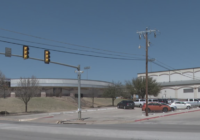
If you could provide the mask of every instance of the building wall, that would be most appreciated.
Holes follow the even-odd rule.
[[[153,72],[149,72],[151,73],[147,74],[158,82],[162,83],[165,82],[183,81],[192,80],[200,80],[200,68],[194,68],[190,69],[186,69],[170,71]],[[138,77],[145,77],[145,73],[140,73],[139,75],[138,73]]]
[[[157,97],[152,97],[155,98],[177,98],[181,99],[192,98],[200,98],[200,93],[198,89],[199,87],[200,89],[200,68],[192,68],[188,69],[185,69],[170,71],[150,72],[148,75],[154,79],[159,83],[161,84],[162,88],[162,89]],[[138,77],[144,78],[145,77],[145,73],[142,73],[138,74]],[[191,92],[187,89],[191,89],[194,91],[191,91]],[[189,91],[189,92],[183,92],[185,91]],[[150,98],[153,96],[149,96]]]
[[[163,87],[158,96],[154,97],[155,98],[176,98],[180,99],[195,98],[200,98],[200,90],[198,90],[200,87],[200,85],[187,85],[183,86],[177,86]],[[188,92],[184,92],[184,90],[189,90],[187,89],[191,89],[194,91]]]

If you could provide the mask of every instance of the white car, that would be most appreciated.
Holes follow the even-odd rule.
[[[171,111],[173,111],[177,110],[177,107],[176,106],[171,104],[161,103],[161,104],[170,106],[171,107]]]
[[[189,104],[185,102],[180,101],[176,101],[171,104],[172,105],[173,105],[177,107],[177,109],[190,109],[191,108],[191,104]]]
[[[135,105],[135,106],[140,107],[142,107],[144,103],[146,103],[145,99],[138,99],[134,101]]]

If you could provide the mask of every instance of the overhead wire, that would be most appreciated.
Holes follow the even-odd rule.
[[[1,40],[0,41],[0,42],[9,43],[9,44],[22,45],[20,46],[26,45],[33,48],[41,49],[45,50],[46,49],[56,52],[65,53],[79,55],[86,56],[95,57],[104,58],[111,59],[126,60],[142,60],[142,61],[146,59],[137,58],[133,59],[124,58],[116,57],[110,57],[95,55],[85,54],[72,52],[64,51],[63,51],[52,49],[47,48],[43,47],[39,47],[31,45],[23,44],[9,41]]]
[[[157,60],[158,62],[173,69],[174,70],[170,70],[172,71],[176,70],[176,69],[162,62]],[[193,77],[193,76],[193,75],[187,74],[183,74],[191,77]],[[195,75],[194,77],[198,78],[199,78],[200,81],[200,78],[200,77],[196,76]]]
[[[42,37],[32,35],[19,32],[6,29],[2,28],[0,28],[0,30],[4,30],[5,31],[14,33],[27,36],[39,39],[50,41],[60,43],[69,45],[73,46],[86,48],[91,49],[102,51],[116,53],[120,54],[135,55],[146,56],[144,55],[137,54],[127,53],[123,52],[113,51],[102,49],[91,47],[80,45],[69,43],[55,40]]]
[[[49,44],[41,43],[30,41],[19,39],[13,38],[2,36],[0,36],[0,38],[4,38],[14,40],[26,42],[31,43],[42,45],[54,47],[63,48],[73,50],[86,52],[90,52],[95,53],[107,55],[117,56],[131,58],[140,58],[138,57],[129,57],[127,56],[114,54],[106,53],[99,52],[87,50],[76,49],[68,47],[63,46],[53,45]]]
[[[182,74],[181,73],[170,69],[162,65],[155,62],[151,62],[157,65],[170,71],[172,71],[176,73],[184,76],[189,78],[193,79],[193,77]],[[196,79],[199,80],[200,80],[200,79]]]

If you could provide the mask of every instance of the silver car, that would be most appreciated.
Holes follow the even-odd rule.
[[[163,103],[160,104],[167,105],[170,107],[171,107],[171,111],[173,111],[177,110],[177,107],[174,105]]]

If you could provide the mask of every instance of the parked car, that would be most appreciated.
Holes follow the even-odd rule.
[[[152,102],[158,102],[158,99],[150,99],[147,101]]]
[[[130,100],[124,100],[122,101],[117,104],[117,108],[121,108],[128,109],[129,108],[134,109],[135,105],[134,101]]]
[[[168,99],[158,99],[158,102],[160,102],[168,104]]]
[[[192,107],[200,107],[200,103],[198,99],[194,99],[190,98],[192,99],[186,99],[186,101],[189,105],[190,103]]]
[[[186,102],[178,101],[173,102],[171,105],[175,105],[177,108],[178,109],[190,109],[191,108],[191,104],[189,104]]]
[[[171,111],[171,107],[168,105],[161,103],[156,102],[152,102],[148,104],[148,112],[155,111],[155,112],[160,111],[166,112]],[[145,111],[146,109],[146,104],[144,104],[142,108],[142,111]]]
[[[146,100],[144,99],[139,99],[135,100],[134,104],[135,102],[135,106],[140,107],[142,107],[145,102],[146,104]]]
[[[160,104],[171,106],[169,107],[171,107],[171,111],[173,111],[177,110],[177,107],[174,105],[163,103]]]
[[[175,102],[173,101],[178,101],[177,98],[168,98],[168,102],[169,104]]]
[[[139,99],[135,100],[134,104],[135,102],[135,106],[140,107],[142,107],[145,102],[146,104],[146,100],[144,99]],[[158,102],[158,99],[148,99],[148,102]]]

